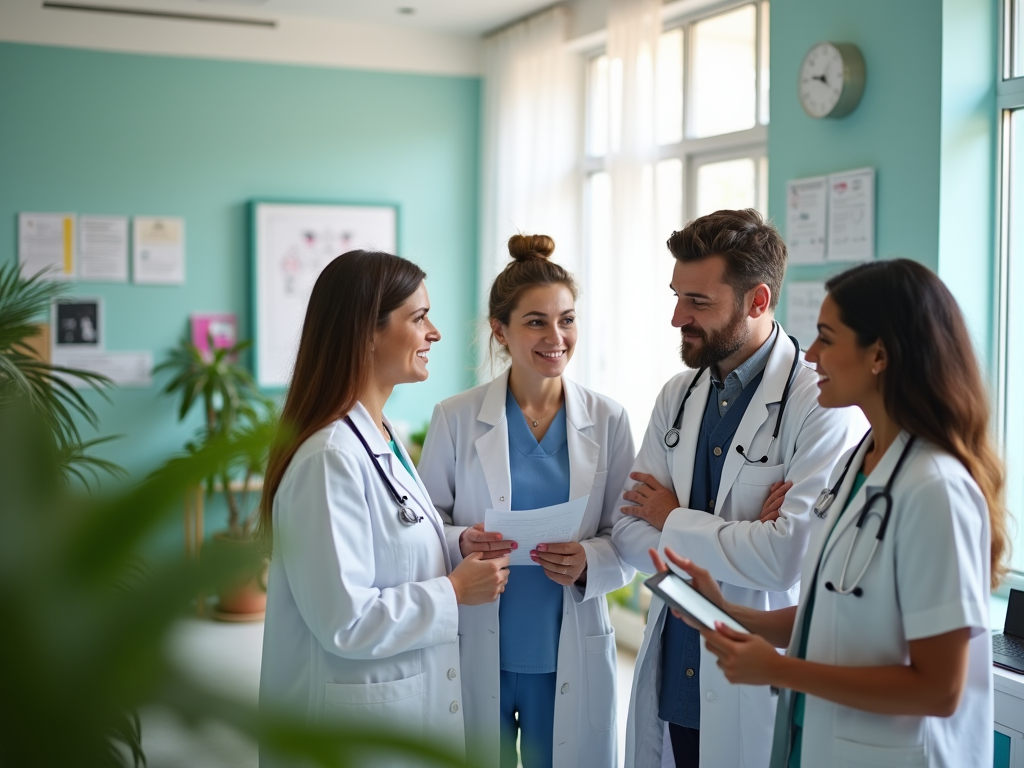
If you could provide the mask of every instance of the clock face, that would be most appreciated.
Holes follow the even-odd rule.
[[[816,45],[806,54],[800,68],[799,83],[799,93],[801,104],[809,116],[817,118],[826,117],[833,111],[843,95],[844,83],[844,63],[842,53],[831,43],[824,42]]]

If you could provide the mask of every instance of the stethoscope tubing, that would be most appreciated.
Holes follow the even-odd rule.
[[[916,436],[911,436],[903,448],[898,459],[881,492],[874,493],[867,497],[865,502],[858,514],[854,527],[854,533],[847,551],[837,586],[830,581],[825,583],[826,590],[842,595],[852,594],[857,597],[863,596],[863,590],[859,585],[867,571],[879,545],[884,539],[891,518],[893,507],[892,489],[895,481],[916,440]],[[859,573],[850,586],[844,586],[851,557],[864,523],[871,513],[871,509],[879,499],[884,503],[884,510],[881,514],[881,521],[867,559]],[[845,476],[865,439],[867,434],[850,457],[840,479]],[[826,552],[822,551],[817,572],[835,547]],[[833,492],[838,489],[838,485],[833,487]]]
[[[348,415],[343,419],[357,437],[371,460],[379,476],[388,489],[390,494],[398,506],[398,516],[401,522],[408,525],[412,525],[423,521],[423,516],[417,514],[408,505],[408,497],[400,494],[386,474],[364,437]]]
[[[766,452],[760,459],[750,459],[746,454],[742,445],[737,445],[736,450],[744,459],[748,463],[767,463],[769,453],[780,432],[782,418],[788,401],[790,392],[800,358],[800,349],[799,342],[790,334],[788,337],[794,346],[794,356],[787,381],[782,394],[772,435]],[[663,439],[666,447],[671,450],[679,444],[681,427],[686,403],[703,374],[707,369],[707,365],[699,369],[691,381],[682,399],[672,426],[665,434]],[[778,343],[778,337],[772,346],[774,352],[774,344]]]

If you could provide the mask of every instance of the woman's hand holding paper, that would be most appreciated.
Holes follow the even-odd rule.
[[[567,586],[574,584],[585,575],[586,567],[586,551],[580,543],[571,541],[560,543],[543,543],[538,545],[536,549],[530,552],[531,559],[536,563],[544,568],[547,576],[560,585]]]
[[[481,559],[492,559],[502,557],[509,554],[513,550],[518,548],[517,542],[510,540],[504,540],[500,532],[485,532],[483,523],[478,523],[464,530],[459,539],[461,554],[466,557],[473,552],[483,553]]]

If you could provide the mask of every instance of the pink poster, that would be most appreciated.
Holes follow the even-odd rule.
[[[195,314],[191,316],[192,342],[205,357],[210,351],[210,340],[212,339],[214,349],[227,348],[233,346],[237,341],[237,320],[236,315],[228,313],[212,313],[208,314]]]

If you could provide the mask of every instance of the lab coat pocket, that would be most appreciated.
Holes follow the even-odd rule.
[[[397,730],[412,736],[422,736],[427,678],[426,672],[407,678],[388,682],[349,684],[326,683],[324,708],[325,720],[351,725],[358,724]]]
[[[928,764],[927,756],[923,746],[897,747],[884,747],[865,744],[837,738],[835,744],[833,767],[839,768],[927,768]]]
[[[742,467],[732,490],[734,497],[731,502],[733,511],[733,519],[757,519],[768,495],[771,485],[784,479],[785,475],[785,466],[781,464],[772,466],[754,465],[749,464]]]
[[[596,731],[606,731],[613,728],[616,708],[615,680],[616,658],[616,647],[614,629],[609,634],[586,637],[586,670],[588,686],[588,708],[591,727]]]

